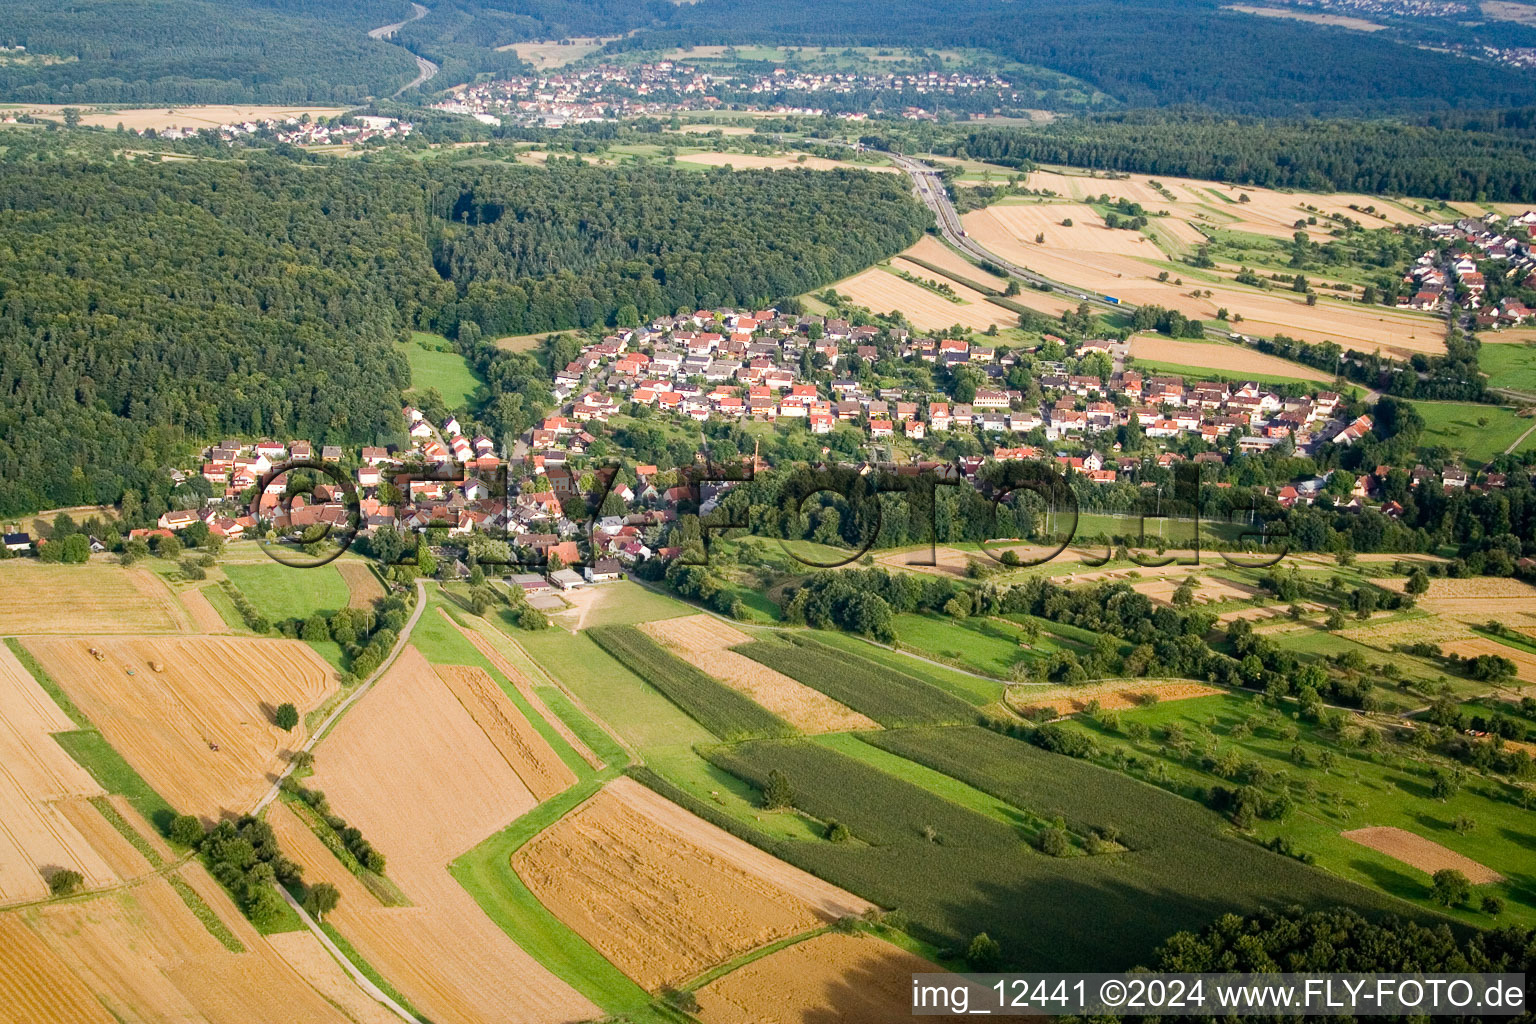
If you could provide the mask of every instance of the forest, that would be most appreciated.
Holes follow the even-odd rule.
[[[1444,127],[1383,121],[1235,118],[1197,112],[1143,110],[1101,114],[1028,127],[988,128],[937,143],[939,151],[1024,168],[1037,164],[1061,164],[1105,170],[1217,180],[1265,187],[1347,191],[1451,200],[1524,202],[1536,199],[1536,140],[1529,133],[1477,119]],[[893,142],[874,134],[871,140],[888,147]]]
[[[161,487],[161,467],[224,435],[303,437],[318,443],[387,443],[403,434],[399,411],[410,374],[395,344],[412,327],[453,333],[499,397],[478,415],[500,433],[519,433],[548,407],[548,375],[531,357],[502,353],[479,339],[499,332],[610,324],[706,304],[752,305],[818,286],[906,247],[920,233],[928,215],[888,175],[796,172],[687,173],[663,168],[602,168],[556,159],[545,169],[443,164],[382,157],[308,164],[253,150],[240,160],[151,160],[85,156],[42,134],[7,139],[0,168],[0,515],[82,503],[117,502],[129,488],[146,497]]]
[[[1131,107],[1191,105],[1227,112],[1270,115],[1350,115],[1421,112],[1457,108],[1522,106],[1536,100],[1536,83],[1524,72],[1405,45],[1389,38],[1225,11],[1217,0],[1189,0],[1174,5],[1140,0],[1096,0],[1067,6],[1045,0],[1019,0],[1001,5],[993,0],[899,0],[875,5],[856,0],[720,0],[682,6],[666,27],[641,33],[613,45],[648,50],[665,44],[784,43],[827,46],[864,45],[982,48],[1022,63],[1049,68],[1087,82]]]
[[[388,95],[416,75],[414,60],[398,46],[368,38],[366,30],[410,16],[408,0],[255,0],[75,0],[68,5],[42,0],[8,0],[0,27],[0,46],[25,46],[26,54],[0,56],[0,96],[11,102],[158,104],[360,102],[369,96]]]

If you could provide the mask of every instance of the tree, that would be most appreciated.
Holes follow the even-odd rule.
[[[309,643],[325,642],[332,639],[329,623],[323,613],[316,611],[304,623],[301,632],[302,639]]]
[[[763,792],[763,804],[766,809],[777,810],[792,807],[795,799],[795,790],[787,775],[777,768],[770,770]]]
[[[988,936],[985,931],[974,936],[967,948],[965,956],[967,963],[974,971],[981,972],[995,971],[1002,964],[1002,949],[999,943]]]
[[[1461,906],[1467,903],[1472,894],[1471,883],[1465,874],[1458,870],[1449,867],[1435,872],[1432,877],[1431,895],[1435,902],[1447,907]]]
[[[204,839],[205,831],[200,819],[193,815],[183,814],[176,817],[171,824],[170,837],[173,841],[181,845],[195,848]]]
[[[56,897],[70,896],[84,886],[84,877],[80,872],[70,869],[61,869],[56,871],[49,877],[48,882],[51,894]]]
[[[1407,592],[1416,596],[1424,594],[1428,590],[1430,581],[1427,573],[1421,568],[1417,568],[1408,577],[1405,586]]]
[[[295,706],[291,703],[285,702],[277,707],[274,717],[274,723],[280,728],[290,732],[299,724],[299,715]]]
[[[1071,843],[1064,829],[1052,826],[1043,829],[1037,837],[1037,845],[1041,852],[1049,856],[1058,857],[1066,856],[1071,850]]]
[[[340,894],[338,889],[330,883],[319,883],[308,888],[305,894],[304,909],[319,921],[323,921],[325,915],[334,910],[340,901]]]
[[[245,909],[250,920],[260,928],[269,928],[281,921],[288,911],[286,903],[272,884],[262,884],[254,887],[249,893]]]

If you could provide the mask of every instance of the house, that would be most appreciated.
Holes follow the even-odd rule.
[[[622,568],[617,560],[610,558],[600,558],[592,565],[585,567],[584,574],[587,582],[592,583],[610,581],[618,579],[622,572]]]
[[[559,589],[568,591],[584,584],[585,580],[573,570],[568,568],[562,568],[548,574],[548,580]]]
[[[159,518],[157,524],[160,528],[175,531],[183,530],[200,520],[194,511],[168,511]]]
[[[0,541],[9,552],[20,553],[31,551],[32,539],[28,533],[17,532],[4,534]]]

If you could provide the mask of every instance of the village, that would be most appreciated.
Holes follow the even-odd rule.
[[[1536,289],[1536,256],[1529,241],[1529,228],[1536,223],[1536,210],[1506,218],[1492,211],[1481,218],[1464,218],[1451,223],[1436,223],[1425,227],[1431,237],[1449,242],[1452,250],[1444,255],[1433,248],[1419,257],[1404,279],[1405,286],[1413,291],[1406,307],[1426,311],[1460,310],[1477,329],[1496,329],[1530,322],[1536,313],[1515,295],[1501,295],[1489,303],[1489,272],[1496,264],[1500,277],[1518,289]]]
[[[572,587],[625,570],[644,558],[677,554],[662,547],[666,526],[686,511],[707,513],[732,485],[729,481],[700,484],[684,472],[637,464],[629,475],[598,482],[589,453],[612,419],[646,409],[659,421],[696,430],[709,421],[800,424],[813,437],[849,430],[874,454],[902,445],[906,471],[951,470],[972,483],[987,461],[1052,461],[1067,477],[1098,485],[1137,484],[1147,468],[1227,462],[1233,453],[1262,453],[1283,444],[1303,454],[1325,443],[1353,445],[1373,428],[1371,415],[1342,416],[1346,401],[1331,390],[1285,396],[1250,382],[1195,381],[1123,368],[1103,375],[1068,373],[1064,361],[1035,363],[1041,399],[1032,403],[1002,381],[1020,355],[959,339],[909,337],[907,331],[767,310],[698,310],[590,339],[554,380],[557,409],[515,441],[467,433],[452,414],[437,424],[413,406],[402,410],[409,446],[345,449],[299,441],[225,442],[206,450],[199,472],[211,491],[203,508],[168,511],[147,535],[177,533],[198,522],[227,542],[272,532],[298,541],[314,528],[344,529],[355,506],[359,532],[435,533],[464,549],[473,534],[506,539],[515,564],[548,568],[519,578],[525,588]],[[892,387],[873,387],[838,372],[857,360],[875,361],[879,342],[908,362],[976,369],[992,386],[979,386],[969,402]],[[1357,511],[1371,504],[1390,516],[1402,509],[1378,498],[1389,466],[1349,479],[1349,489],[1329,487],[1330,475],[1295,480],[1272,494],[1281,507],[1312,503],[1327,490],[1337,507]],[[1450,489],[1503,486],[1500,474],[1475,475],[1454,464],[1433,472],[1420,465],[1412,469],[1412,484]],[[280,467],[295,461],[330,467],[331,476],[313,475],[295,495]],[[986,453],[945,458],[940,441],[964,432],[990,446]],[[1116,344],[1105,339],[1079,344],[1073,361],[1095,356],[1110,366]],[[1125,427],[1135,427],[1154,445],[1132,455],[1117,441]],[[824,460],[876,466],[822,447]]]
[[[759,109],[778,114],[866,119],[871,93],[909,101],[886,113],[910,119],[932,119],[943,96],[989,94],[1001,108],[1010,109],[1027,101],[1004,80],[992,74],[936,71],[885,73],[792,70],[780,67],[767,74],[741,74],[664,60],[628,66],[608,64],[574,68],[461,85],[433,107],[447,112],[470,115],[485,122],[549,127],[696,111],[732,109]]]

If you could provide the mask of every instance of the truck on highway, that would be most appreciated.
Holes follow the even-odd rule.
[[[1102,300],[1108,303],[1118,305],[1121,300],[1116,297],[1105,295]]]

